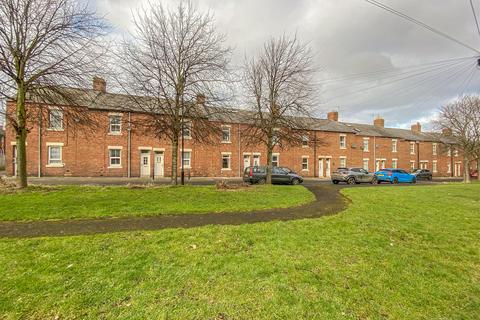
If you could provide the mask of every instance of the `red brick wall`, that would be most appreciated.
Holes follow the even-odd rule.
[[[37,176],[38,170],[39,137],[41,140],[41,176],[107,176],[124,177],[128,176],[127,162],[128,138],[127,126],[128,114],[123,112],[121,135],[110,135],[108,127],[109,111],[92,111],[99,124],[97,129],[76,127],[66,123],[64,131],[49,131],[44,124],[40,138],[38,123],[33,123],[27,139],[27,169],[30,176]],[[426,160],[428,169],[432,170],[433,159],[437,161],[437,176],[449,176],[447,169],[448,163],[452,163],[452,172],[456,162],[461,161],[461,155],[449,157],[445,147],[438,143],[437,156],[432,155],[432,142],[421,142],[416,146],[415,155],[410,155],[410,141],[398,139],[397,152],[392,152],[392,138],[369,137],[369,151],[363,150],[363,136],[345,132],[347,147],[340,150],[340,133],[332,132],[311,132],[308,147],[296,146],[285,148],[276,147],[274,152],[279,154],[279,165],[288,167],[306,177],[317,177],[319,173],[318,157],[330,158],[332,171],[340,165],[340,157],[346,157],[346,165],[363,167],[363,159],[369,159],[369,171],[375,171],[375,159],[386,159],[385,167],[392,167],[392,159],[398,159],[398,167],[410,170],[410,161],[415,161],[415,167],[419,167],[418,160]],[[243,173],[243,154],[250,154],[252,162],[253,153],[260,153],[260,164],[266,164],[266,150],[261,146],[247,146],[241,137],[243,125],[229,124],[231,129],[231,143],[221,143],[220,135],[216,144],[199,143],[192,140],[185,140],[185,149],[192,149],[191,168],[186,170],[186,176],[234,177]],[[164,176],[171,176],[171,146],[167,139],[156,139],[152,134],[147,134],[140,128],[133,126],[131,132],[131,177],[140,177],[140,149],[148,149],[150,153],[150,171],[153,176],[155,150],[164,150]],[[47,143],[63,143],[62,158],[64,166],[59,168],[52,168],[47,165],[48,153]],[[12,127],[7,124],[6,131],[6,168],[8,176],[13,174],[13,145],[15,141],[15,134]],[[109,146],[118,146],[122,148],[121,157],[121,168],[109,168]],[[230,170],[221,170],[222,153],[229,153],[231,161]],[[302,156],[308,157],[308,171],[302,171]],[[137,123],[142,114],[131,114],[132,122]],[[8,110],[13,111],[14,105],[7,104]],[[180,158],[178,162],[180,168]]]

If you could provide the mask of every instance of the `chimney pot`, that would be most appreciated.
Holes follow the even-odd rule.
[[[106,81],[102,78],[98,77],[94,77],[93,80],[93,90],[98,91],[104,93],[106,93],[106,85],[107,87]]]
[[[327,114],[327,116],[328,120],[333,121],[337,121],[337,123],[339,119],[339,115],[337,111],[332,111]]]
[[[384,119],[380,117],[376,117],[374,120],[374,126],[375,126],[379,127],[384,128],[385,121]]]
[[[411,127],[411,131],[414,132],[421,133],[421,124],[418,122],[414,124]]]
[[[201,105],[204,106],[206,102],[206,98],[204,94],[197,94],[196,99],[196,101],[197,105]]]

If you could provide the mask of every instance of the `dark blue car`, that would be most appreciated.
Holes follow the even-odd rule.
[[[408,173],[404,170],[400,169],[383,169],[381,170],[376,172],[375,174],[378,183],[384,182],[388,182],[393,184],[404,183],[416,183],[417,180],[415,175],[410,174]]]

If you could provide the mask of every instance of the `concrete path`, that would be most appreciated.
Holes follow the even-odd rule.
[[[210,225],[237,225],[278,220],[283,221],[319,217],[334,214],[345,209],[348,201],[339,193],[340,188],[332,186],[316,186],[307,188],[315,194],[316,200],[306,205],[285,209],[278,209],[250,212],[228,213],[193,214],[162,216],[101,219],[67,220],[38,221],[30,222],[0,222],[0,237],[13,238],[24,238],[50,236],[63,236],[84,235],[141,230],[156,230],[168,228],[189,228]]]

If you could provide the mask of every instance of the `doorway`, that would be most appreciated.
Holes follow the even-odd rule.
[[[150,151],[143,150],[141,151],[140,162],[140,176],[143,177],[150,177]]]
[[[154,175],[157,179],[158,178],[164,177],[164,152],[155,152],[155,156]]]
[[[245,169],[251,166],[251,156],[249,155],[243,155],[243,169],[245,172]]]
[[[457,177],[461,177],[462,175],[461,166],[461,162],[456,162],[454,165],[454,176]]]
[[[324,158],[319,158],[318,163],[319,177],[322,178],[329,178],[331,175],[331,158],[322,157]]]
[[[12,152],[13,158],[13,176],[16,177],[17,177],[17,146],[15,145],[14,144]]]

